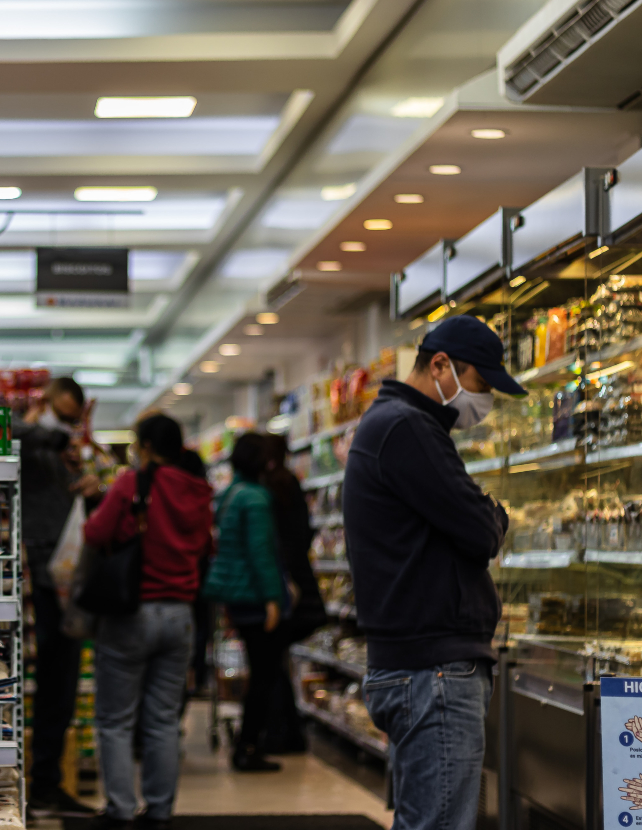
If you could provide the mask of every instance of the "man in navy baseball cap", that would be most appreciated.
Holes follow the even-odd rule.
[[[528,393],[507,372],[504,365],[503,346],[499,337],[485,324],[476,317],[462,315],[447,319],[426,335],[420,347],[420,351],[437,353],[444,352],[450,357],[472,365],[491,388],[510,395],[524,395]]]
[[[505,509],[470,477],[450,435],[452,427],[467,428],[479,423],[493,407],[492,389],[515,395],[526,394],[504,369],[502,343],[495,333],[475,317],[457,316],[446,320],[424,337],[411,375],[404,381],[384,380],[379,396],[363,417],[351,446],[343,486],[344,528],[353,579],[358,619],[367,637],[368,667],[363,697],[375,724],[390,737],[396,807],[394,828],[475,830],[485,741],[485,720],[492,686],[493,638],[502,607],[487,567],[500,551],[509,522]]]

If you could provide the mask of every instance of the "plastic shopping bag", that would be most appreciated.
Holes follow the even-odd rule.
[[[49,562],[48,569],[55,586],[61,606],[65,608],[69,600],[70,591],[75,570],[79,560],[84,540],[85,509],[83,496],[77,496],[74,502],[57,545]]]

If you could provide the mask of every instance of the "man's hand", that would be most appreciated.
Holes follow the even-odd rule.
[[[71,490],[79,494],[85,498],[93,498],[103,494],[104,488],[100,479],[98,476],[92,474],[88,474],[79,479],[76,483],[72,485]]]
[[[266,610],[266,619],[264,629],[267,633],[274,631],[278,626],[280,619],[280,607],[278,603],[274,601],[266,602],[265,608]]]

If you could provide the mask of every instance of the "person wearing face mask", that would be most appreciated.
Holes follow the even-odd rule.
[[[37,648],[36,667],[37,689],[34,702],[33,757],[29,810],[35,817],[92,815],[94,811],[76,800],[61,788],[60,760],[63,752],[64,736],[73,716],[82,641],[67,637],[61,632],[62,610],[47,566],[54,552],[77,494],[90,498],[99,496],[100,480],[95,476],[77,477],[76,455],[71,434],[83,415],[85,400],[82,388],[70,377],[53,379],[43,399],[32,406],[23,418],[13,414],[13,437],[21,440],[22,494],[22,529],[31,576]]]
[[[393,830],[436,830],[444,827],[471,830],[475,828],[485,741],[484,724],[492,687],[491,670],[495,657],[491,644],[502,606],[488,570],[489,561],[498,555],[509,522],[503,507],[480,489],[468,474],[450,435],[451,428],[471,428],[489,414],[493,404],[492,388],[511,395],[527,394],[504,369],[502,343],[495,333],[475,317],[461,316],[448,319],[426,335],[407,382],[385,381],[377,399],[363,417],[350,450],[343,489],[346,542],[354,583],[358,619],[368,638],[368,669],[363,688],[365,702],[374,722],[390,739],[396,809]]]

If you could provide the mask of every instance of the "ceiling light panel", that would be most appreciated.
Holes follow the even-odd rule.
[[[2,186],[0,189],[0,200],[13,200],[19,198],[22,194],[21,188],[10,186]]]
[[[271,325],[278,324],[280,320],[278,313],[272,312],[261,312],[256,315],[256,320],[258,324],[265,325]]]
[[[459,166],[451,164],[438,164],[432,165],[429,168],[430,173],[437,175],[447,176],[452,175],[457,175],[461,173],[461,169]]]
[[[264,328],[259,324],[249,324],[243,327],[243,333],[247,336],[260,336],[264,334]]]
[[[400,204],[419,204],[424,202],[424,197],[420,194],[396,194],[394,197],[394,201]]]
[[[366,230],[375,231],[392,229],[393,225],[392,221],[385,219],[371,219],[364,221],[363,225]]]
[[[401,101],[392,107],[391,111],[394,116],[398,118],[426,118],[431,117],[437,113],[443,105],[444,99],[440,97],[411,97]]]
[[[349,252],[361,252],[365,251],[367,247],[365,243],[358,241],[343,241],[339,246],[342,251]]]
[[[504,138],[506,134],[504,130],[491,128],[481,128],[477,129],[473,129],[471,132],[473,138],[485,140],[496,140]]]
[[[284,267],[288,260],[290,253],[290,249],[280,248],[258,248],[256,249],[243,249],[233,252],[225,261],[220,272],[222,276],[228,279],[262,279],[270,276],[280,269]]]
[[[35,251],[0,251],[0,293],[31,293],[35,290],[36,258]]]
[[[316,266],[318,271],[329,272],[338,272],[342,270],[342,264],[338,261],[319,261]]]
[[[141,119],[74,121],[0,119],[0,157],[17,157],[170,156],[255,156],[260,154],[279,125],[281,116],[275,115],[258,116],[213,117],[182,119],[169,119],[161,121]]]
[[[185,118],[191,116],[196,105],[196,98],[189,96],[174,96],[170,97],[102,97],[97,100],[94,114],[99,118]]]
[[[98,187],[85,186],[76,188],[74,192],[74,197],[77,201],[86,202],[150,202],[156,199],[158,192],[156,188],[151,186],[104,186]]]
[[[327,152],[332,155],[366,152],[386,153],[394,150],[406,141],[419,126],[414,121],[390,117],[366,114],[357,114],[349,118],[338,131],[328,145]]]
[[[356,193],[357,185],[355,182],[336,186],[326,186],[321,189],[321,198],[325,201],[338,201],[348,199]]]
[[[229,357],[234,356],[238,356],[241,352],[241,347],[237,344],[229,343],[227,344],[223,344],[219,346],[219,353],[223,356]]]
[[[261,224],[266,228],[297,230],[313,230],[318,228],[328,221],[337,208],[336,204],[317,198],[309,198],[293,196],[277,196],[268,207],[261,220]]]

